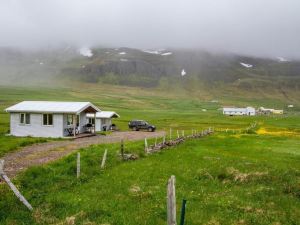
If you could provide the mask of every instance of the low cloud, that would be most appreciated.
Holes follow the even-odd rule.
[[[51,0],[11,0],[0,2],[0,23],[1,31],[0,46],[9,46],[27,48],[46,48],[70,45],[78,47],[107,46],[132,47],[145,49],[170,47],[181,48],[201,48],[262,56],[300,58],[300,44],[299,40],[300,32],[300,1],[296,0],[213,0],[143,0]]]

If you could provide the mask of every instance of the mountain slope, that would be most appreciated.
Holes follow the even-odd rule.
[[[237,90],[253,92],[262,91],[271,93],[275,89],[284,95],[289,91],[299,92],[300,88],[300,61],[288,61],[282,58],[271,59],[250,57],[223,53],[215,53],[198,50],[182,50],[174,49],[144,50],[125,48],[113,49],[115,48],[104,48],[86,49],[81,53],[75,49],[69,47],[64,49],[48,50],[33,52],[8,49],[0,49],[0,77],[3,84],[16,83],[27,84],[37,83],[40,84],[51,81],[59,82],[73,80],[81,82],[94,83],[102,82],[103,83],[141,87],[180,88],[190,91],[193,91],[204,87],[210,90],[214,88],[221,89],[233,88]]]

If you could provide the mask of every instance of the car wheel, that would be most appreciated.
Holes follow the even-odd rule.
[[[149,133],[150,132],[153,132],[153,129],[152,128],[148,128]]]
[[[133,131],[137,131],[137,128],[135,127],[132,128]]]

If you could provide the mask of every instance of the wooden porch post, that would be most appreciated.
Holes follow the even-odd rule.
[[[77,117],[75,113],[73,116],[73,130],[74,138],[76,135],[76,123]]]
[[[94,114],[94,135],[96,132],[96,111]]]

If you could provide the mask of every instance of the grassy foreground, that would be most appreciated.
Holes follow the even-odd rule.
[[[300,163],[299,138],[276,137],[267,135],[218,133],[212,136],[196,140],[190,140],[174,148],[148,156],[143,155],[143,142],[126,143],[126,151],[138,153],[141,157],[138,161],[126,162],[120,161],[118,157],[119,145],[99,145],[80,150],[82,157],[82,175],[80,179],[76,180],[76,154],[71,155],[55,163],[41,167],[31,168],[17,178],[16,182],[35,209],[33,213],[27,211],[4,185],[0,186],[0,224],[7,224],[154,224],[166,224],[166,181],[173,173],[176,177],[177,199],[177,209],[178,215],[182,198],[188,199],[186,219],[187,224],[299,224],[300,212]],[[100,170],[100,161],[105,148],[109,150],[106,170]]]
[[[300,118],[297,107],[283,116],[227,117],[222,115],[218,109],[223,105],[229,104],[261,106],[276,108],[283,108],[286,103],[275,99],[259,99],[235,97],[216,99],[220,102],[212,102],[213,96],[191,96],[185,93],[168,93],[144,89],[106,86],[81,85],[73,88],[22,88],[0,87],[0,157],[9,152],[15,151],[24,146],[50,140],[30,137],[18,138],[5,136],[9,129],[9,116],[3,110],[7,107],[22,100],[91,101],[103,110],[113,110],[119,113],[122,117],[114,122],[123,130],[127,129],[128,119],[144,119],[156,125],[160,130],[172,128],[175,134],[176,130],[185,130],[187,134],[193,129],[212,127],[219,131],[215,135],[197,140],[190,140],[179,146],[150,156],[145,156],[143,152],[143,142],[126,143],[126,151],[137,153],[140,157],[139,161],[123,162],[118,158],[119,144],[93,146],[80,150],[82,158],[82,176],[76,180],[76,154],[70,155],[52,164],[31,168],[18,176],[14,181],[35,209],[33,213],[28,212],[18,201],[6,185],[0,185],[0,224],[100,224],[105,225],[166,224],[166,181],[172,175],[176,175],[177,201],[177,209],[178,215],[182,198],[188,199],[186,219],[187,224],[300,224]],[[100,161],[106,147],[109,152],[106,170],[100,170]],[[246,130],[253,123],[258,124],[254,129]]]

